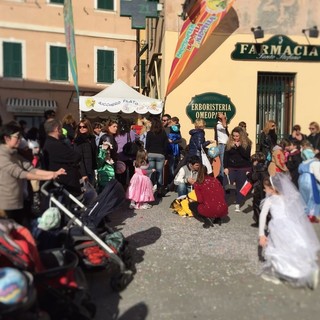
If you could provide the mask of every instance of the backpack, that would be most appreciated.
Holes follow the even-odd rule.
[[[123,153],[127,156],[132,157],[136,157],[136,155],[139,149],[139,147],[138,143],[135,142],[137,141],[131,141],[131,138],[129,133],[127,133],[127,142],[123,147]]]
[[[179,215],[180,216],[188,217],[192,217],[193,215],[192,211],[190,210],[189,205],[190,200],[197,201],[195,192],[193,189],[188,195],[184,196],[182,196],[176,199],[171,203],[170,207],[173,211],[173,213],[175,213]]]

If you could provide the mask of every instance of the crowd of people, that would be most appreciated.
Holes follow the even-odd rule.
[[[176,191],[178,198],[189,198],[189,208],[196,219],[202,221],[204,228],[213,227],[216,223],[220,224],[229,213],[230,204],[234,204],[235,212],[240,213],[248,195],[242,191],[247,182],[252,185],[253,207],[253,225],[259,228],[259,243],[266,248],[266,266],[263,275],[266,280],[284,280],[296,285],[307,285],[313,288],[317,285],[318,269],[316,262],[319,243],[310,223],[318,223],[320,218],[320,129],[317,121],[309,124],[310,135],[302,134],[300,125],[295,125],[287,138],[278,139],[276,121],[268,120],[260,134],[256,152],[252,153],[252,143],[246,129],[246,124],[243,120],[229,132],[226,115],[219,112],[214,138],[206,139],[204,130],[206,126],[204,119],[197,119],[189,133],[189,144],[183,148],[179,119],[166,114],[161,116],[138,117],[135,122],[120,117],[103,122],[91,123],[88,118],[76,122],[70,113],[60,121],[53,110],[45,111],[45,119],[39,128],[32,128],[26,131],[25,123],[12,122],[1,125],[0,140],[0,208],[4,216],[28,227],[33,216],[39,213],[35,208],[35,202],[39,202],[39,188],[30,182],[55,179],[69,192],[80,199],[83,193],[83,183],[90,184],[100,194],[111,180],[116,179],[124,187],[130,210],[150,209],[156,197],[163,197],[167,192]],[[276,244],[291,238],[289,226],[303,240],[294,243],[295,251]],[[308,267],[302,272],[298,263],[292,262],[293,253],[298,251]],[[216,148],[215,156],[210,156],[209,148]],[[291,264],[292,270],[286,273],[285,264]],[[286,232],[279,232],[281,222]],[[192,190],[196,196],[187,197]],[[290,198],[283,190],[290,190]],[[285,218],[291,223],[283,223]],[[291,201],[297,204],[294,208]]]

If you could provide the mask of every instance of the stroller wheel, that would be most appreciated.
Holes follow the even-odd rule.
[[[132,252],[129,246],[126,246],[123,251],[122,255],[121,256],[124,263],[127,269],[132,270],[133,266],[134,268],[134,263],[132,255]]]
[[[113,290],[117,292],[124,290],[133,279],[133,274],[130,270],[126,270],[125,272],[115,277],[111,278],[110,284]]]

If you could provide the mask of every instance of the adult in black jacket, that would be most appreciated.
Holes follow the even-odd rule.
[[[96,159],[97,153],[97,148],[93,131],[90,121],[86,119],[82,119],[76,127],[74,142],[74,150],[81,154],[80,168],[80,172],[83,180],[88,180],[93,186],[95,182],[95,170],[97,167]]]
[[[268,120],[265,125],[265,126],[260,135],[259,144],[260,145],[259,150],[261,152],[265,155],[267,162],[271,162],[271,156],[273,147],[277,144],[276,124],[274,120]]]
[[[240,190],[246,181],[247,177],[247,173],[252,170],[252,166],[250,157],[251,153],[251,147],[252,143],[245,131],[240,127],[235,127],[232,131],[228,139],[225,150],[224,157],[224,174],[230,178],[230,182],[236,186],[236,204],[235,211],[240,213],[240,207],[243,203],[245,199],[243,195],[240,192]]]
[[[167,155],[168,147],[168,137],[165,131],[162,126],[162,124],[159,118],[155,117],[151,119],[151,127],[146,136],[146,144],[145,148],[148,153],[149,169],[156,169],[157,179],[157,187],[160,195],[163,191],[163,169],[165,160]]]
[[[44,126],[47,136],[43,149],[43,153],[44,167],[48,170],[55,171],[61,168],[65,169],[67,175],[59,177],[58,182],[65,186],[68,191],[75,196],[79,196],[81,193],[81,188],[80,181],[81,177],[80,172],[80,168],[79,164],[81,160],[81,155],[66,144],[61,140],[62,134],[62,125],[60,121],[55,119],[53,119],[46,122]]]
[[[41,123],[39,127],[39,131],[38,133],[39,137],[40,149],[44,148],[43,147],[47,136],[44,125],[48,119],[49,120],[54,119],[56,114],[54,110],[47,110],[44,112],[44,116],[45,120],[42,122]]]
[[[315,151],[315,153],[318,153],[320,150],[320,128],[318,123],[316,122],[311,122],[309,125],[310,134],[307,138],[307,139],[312,145]]]

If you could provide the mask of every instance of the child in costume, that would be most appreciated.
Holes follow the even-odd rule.
[[[147,153],[144,149],[140,149],[137,153],[136,159],[134,164],[135,168],[135,172],[130,181],[130,183],[126,193],[126,198],[131,200],[130,209],[148,209],[152,207],[148,202],[155,201],[153,193],[153,186],[151,181],[148,175],[153,172],[155,172],[155,169],[149,170],[148,169],[147,157]]]
[[[264,253],[265,259],[262,275],[262,278],[277,284],[282,280],[296,287],[308,287],[314,290],[317,286],[318,282],[319,267],[317,261],[317,254],[320,248],[320,244],[312,225],[305,214],[304,211],[305,204],[299,192],[291,181],[290,176],[282,173],[278,173],[270,178],[264,178],[264,186],[266,194],[266,198],[262,204],[259,223],[259,244],[266,249]],[[265,235],[266,220],[269,210],[271,214],[271,219],[268,225],[269,236]]]
[[[299,175],[298,168],[302,161],[302,158],[299,146],[300,146],[300,142],[296,140],[292,140],[289,145],[285,148],[288,153],[288,155],[286,165],[290,173],[293,182],[297,188],[299,188],[298,183]]]
[[[309,219],[313,223],[319,223],[320,215],[320,163],[319,154],[315,155],[314,150],[307,148],[301,151],[303,162],[299,165],[298,170],[299,174],[298,183],[300,193],[306,204],[305,208],[305,212]]]
[[[252,183],[253,187],[253,219],[255,223],[255,227],[259,225],[259,218],[261,210],[260,207],[261,201],[265,198],[265,194],[264,190],[263,181],[265,177],[268,177],[267,165],[265,155],[261,152],[257,152],[251,156],[252,166],[252,172],[247,172],[247,177],[248,181]]]

